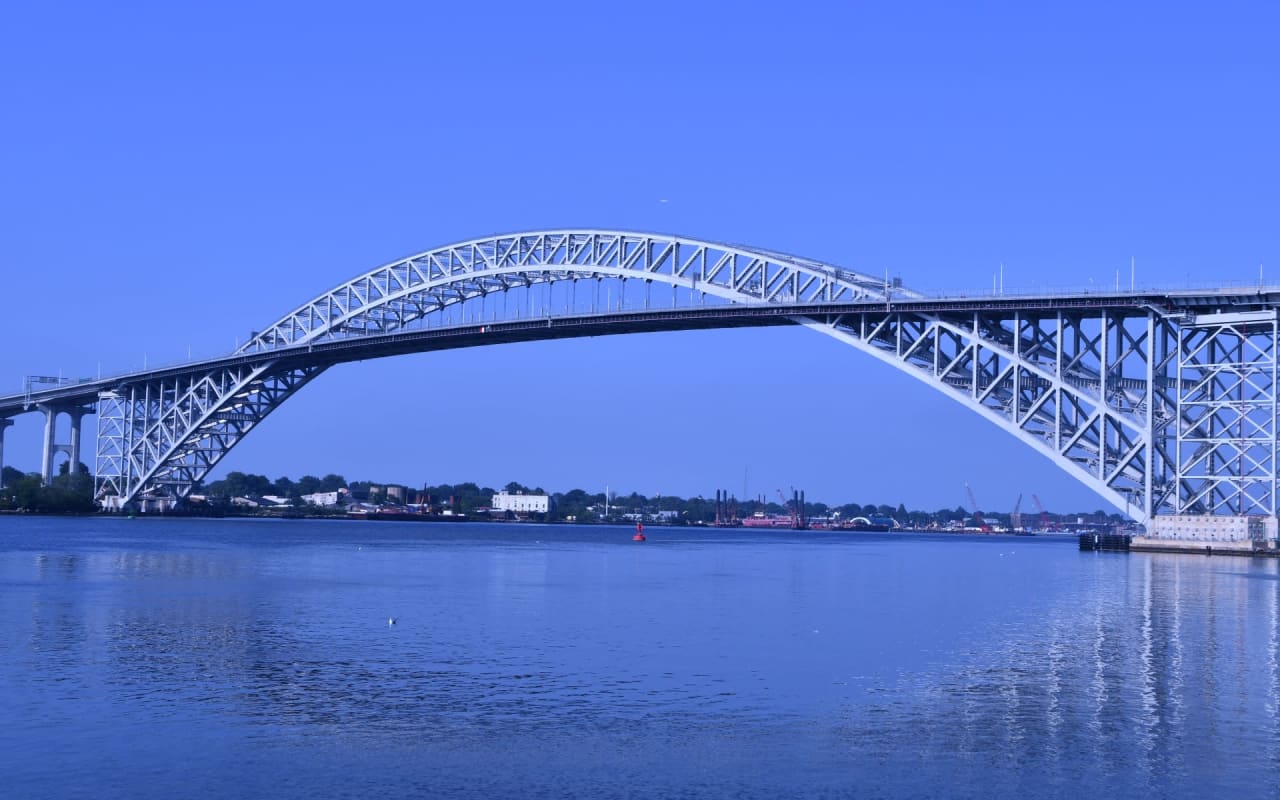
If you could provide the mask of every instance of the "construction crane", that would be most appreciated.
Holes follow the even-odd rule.
[[[787,501],[780,489],[775,490],[784,509],[789,515],[791,520],[791,527],[796,530],[805,529],[807,526],[804,516],[803,509],[803,493],[796,491],[794,487],[791,487],[793,497],[791,501]]]
[[[975,496],[970,485],[966,481],[965,486],[968,500],[975,524],[982,532],[989,532],[990,528],[978,507]]]
[[[1038,510],[1040,518],[1040,530],[1049,530],[1049,520],[1047,512],[1036,494],[1032,493],[1032,498]]]
[[[1022,529],[1022,519],[1020,511],[1020,507],[1023,496],[1020,492],[1010,517],[1010,527],[1016,531]]]
[[[793,529],[798,528],[798,514],[794,504],[786,500],[785,496],[780,489],[776,489],[779,500],[785,512],[788,513],[791,519],[791,524]]]

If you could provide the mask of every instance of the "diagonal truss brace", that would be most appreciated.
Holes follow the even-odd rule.
[[[1052,313],[1036,315],[1004,311],[943,314],[878,310],[821,319],[796,319],[798,323],[850,345],[917,378],[1015,435],[1132,517],[1142,522],[1162,507],[1172,510],[1172,498],[1188,494],[1176,492],[1171,443],[1156,434],[1156,421],[1177,413],[1166,373],[1171,362],[1160,354],[1170,346],[1169,322],[1152,312],[1125,316]]]
[[[259,363],[217,368],[202,373],[137,382],[100,395],[96,497],[105,507],[120,508],[141,496],[185,497],[235,444],[289,397],[324,370],[324,366],[282,366],[269,360]]]

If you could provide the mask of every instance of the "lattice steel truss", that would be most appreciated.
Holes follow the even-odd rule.
[[[1176,508],[1180,511],[1225,509],[1233,513],[1272,513],[1276,503],[1277,365],[1277,322],[1275,312],[1203,315],[1178,330],[1177,400],[1181,418],[1176,445],[1177,480],[1181,488]]]
[[[102,506],[114,509],[146,496],[185,497],[219,460],[273,409],[321,372],[325,367],[283,367],[266,358],[263,362],[216,368],[184,375],[131,382],[120,390],[99,394],[99,424],[95,495]]]
[[[1045,455],[1135,519],[1144,522],[1156,513],[1275,514],[1276,501],[1276,311],[1241,314],[1175,315],[1153,307],[1054,311],[1018,310],[1005,303],[1003,308],[955,312],[881,311],[846,314],[802,324],[847,343],[909,373],[993,421]]]
[[[600,313],[623,309],[626,282],[661,283],[673,287],[672,305],[713,302],[754,303],[846,302],[918,295],[888,281],[793,256],[668,236],[602,231],[550,231],[480,239],[424,252],[372,270],[302,305],[251,338],[236,353],[263,356],[262,362],[131,383],[100,400],[103,416],[99,434],[97,496],[103,505],[119,507],[142,495],[184,496],[250,429],[325,367],[280,368],[270,359],[273,352],[305,344],[385,334],[425,322],[449,309],[490,295],[521,291],[532,298],[532,286],[607,280],[621,284],[617,306],[593,307]],[[520,310],[504,308],[504,319]]]
[[[656,235],[602,231],[548,231],[481,239],[424,252],[370,271],[298,307],[253,336],[230,357],[180,370],[130,377],[99,397],[98,498],[110,508],[151,496],[184,497],[236,443],[292,394],[341,357],[317,355],[324,348],[344,348],[414,330],[482,320],[529,320],[588,313],[594,318],[650,309],[652,284],[666,284],[672,309],[713,305],[760,306],[776,320],[778,307],[798,307],[792,321],[846,342],[942,391],[1017,436],[1140,522],[1158,513],[1276,514],[1277,350],[1276,294],[1243,300],[1253,311],[1206,314],[1221,297],[1173,299],[1067,297],[959,302],[924,298],[894,282],[775,252]],[[579,283],[591,298],[584,312]],[[814,306],[841,306],[815,315]]]
[[[448,306],[493,294],[544,283],[609,279],[664,283],[696,294],[700,303],[710,298],[733,303],[786,303],[849,302],[890,297],[908,298],[921,296],[892,282],[807,259],[766,251],[660,235],[602,231],[547,231],[481,239],[428,251],[379,267],[309,301],[254,335],[238,352],[261,352],[318,340],[385,333],[402,328]]]

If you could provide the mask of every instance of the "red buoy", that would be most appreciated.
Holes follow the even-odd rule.
[[[636,532],[633,536],[633,541],[641,542],[646,541],[646,537],[643,533],[643,523],[637,523]]]

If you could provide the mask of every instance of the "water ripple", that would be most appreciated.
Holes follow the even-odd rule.
[[[234,524],[80,530],[71,522],[41,526],[41,540],[0,551],[0,695],[11,724],[0,733],[0,764],[23,797],[167,797],[188,795],[359,796],[380,793],[467,797],[859,797],[1276,796],[1280,751],[1280,618],[1275,562],[1135,555],[1096,558],[1061,543],[878,537],[754,537],[691,533],[660,548],[635,548],[621,535],[541,528],[532,544],[511,526],[399,529],[367,540],[368,525],[245,526]]]

